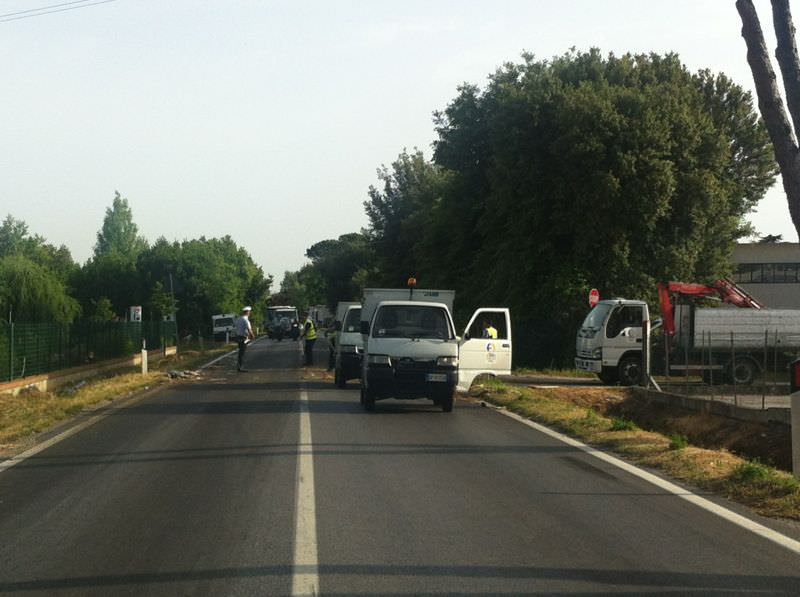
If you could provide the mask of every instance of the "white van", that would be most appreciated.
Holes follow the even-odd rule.
[[[512,350],[510,316],[508,308],[479,308],[472,316],[462,338],[457,337],[451,313],[455,291],[420,290],[366,289],[361,312],[361,330],[364,342],[361,378],[361,401],[366,410],[374,410],[376,401],[388,398],[412,399],[429,398],[445,412],[452,411],[455,390],[467,391],[475,378],[482,374],[497,375],[510,374]],[[497,330],[497,338],[483,338],[484,322]],[[406,300],[389,300],[401,297]]]
[[[360,378],[361,372],[361,364],[363,349],[363,340],[360,331],[361,304],[357,303],[352,303],[346,306],[341,317],[341,327],[338,334],[335,353],[335,367],[334,382],[337,387],[344,388],[348,380]]]

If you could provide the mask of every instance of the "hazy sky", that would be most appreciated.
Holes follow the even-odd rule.
[[[404,148],[421,148],[428,157],[434,136],[431,113],[446,106],[462,82],[481,84],[503,62],[517,60],[523,50],[545,59],[574,47],[584,50],[594,46],[607,53],[677,51],[689,68],[722,71],[748,89],[753,89],[734,0],[559,0],[296,2],[276,0],[116,0],[101,5],[0,23],[0,61],[3,73],[0,100],[0,219],[8,212],[54,244],[66,244],[81,263],[90,255],[105,211],[117,190],[129,200],[141,232],[151,242],[163,234],[168,240],[230,235],[279,281],[284,271],[301,267],[307,246],[367,225],[362,204],[381,164],[390,164]],[[780,184],[766,196],[751,220],[761,233],[783,234],[785,240],[797,241]],[[63,3],[67,0],[0,0],[0,15]],[[771,20],[768,0],[755,0],[767,35]]]

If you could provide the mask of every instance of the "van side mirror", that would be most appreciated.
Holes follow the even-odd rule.
[[[364,321],[360,321],[360,333],[363,335],[368,335],[369,333],[369,322]]]

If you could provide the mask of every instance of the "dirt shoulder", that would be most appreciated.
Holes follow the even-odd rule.
[[[739,422],[705,413],[697,413],[650,402],[625,388],[551,388],[519,387],[491,380],[473,386],[469,397],[491,403],[616,453],[635,463],[658,469],[673,478],[719,494],[750,507],[760,514],[776,518],[800,520],[800,482],[789,473],[774,466],[784,466],[791,458],[788,430],[783,426]]]
[[[122,399],[157,386],[179,383],[184,380],[170,378],[165,372],[176,370],[192,370],[215,357],[230,351],[232,346],[221,346],[202,351],[189,350],[160,359],[151,359],[149,374],[143,375],[139,372],[110,373],[106,375],[89,378],[84,381],[60,388],[55,391],[42,392],[35,389],[27,389],[14,396],[10,394],[0,395],[0,458],[7,458],[34,445],[40,435],[84,412],[92,410],[118,399]]]

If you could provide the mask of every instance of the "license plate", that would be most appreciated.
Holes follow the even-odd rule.
[[[447,378],[446,374],[432,373],[426,375],[426,380],[430,382],[446,382]]]

